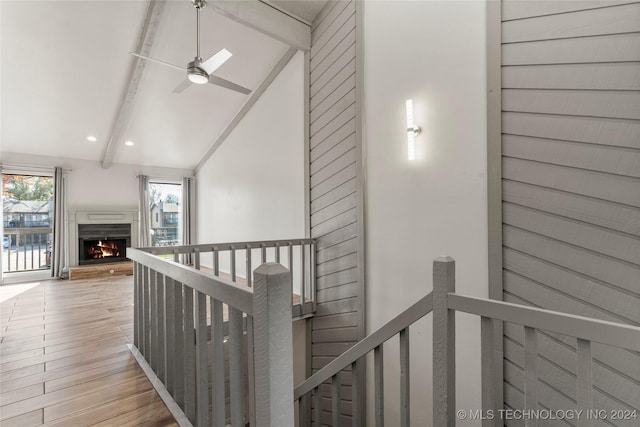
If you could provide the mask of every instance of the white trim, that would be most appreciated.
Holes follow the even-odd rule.
[[[36,281],[50,280],[55,279],[51,277],[51,269],[49,269],[14,272],[2,272],[2,278],[0,283],[5,284]]]

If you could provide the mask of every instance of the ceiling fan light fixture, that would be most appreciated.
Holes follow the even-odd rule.
[[[188,64],[187,73],[188,78],[192,83],[197,84],[204,84],[208,82],[209,77],[207,73],[196,65],[194,61]]]
[[[208,78],[205,74],[199,73],[195,73],[189,72],[188,77],[188,78],[192,83],[197,84],[204,84],[208,82]]]

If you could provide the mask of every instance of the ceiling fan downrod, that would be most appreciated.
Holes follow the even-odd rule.
[[[192,83],[199,84],[203,84],[207,83],[209,77],[205,70],[201,69],[202,60],[200,53],[200,10],[206,6],[206,0],[191,0],[196,9],[196,35],[197,49],[196,56],[193,61],[188,64],[187,73],[188,78]]]

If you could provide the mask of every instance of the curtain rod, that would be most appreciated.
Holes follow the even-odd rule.
[[[135,176],[138,178],[142,176],[146,176],[148,177],[150,181],[164,181],[162,180],[171,181],[180,181],[184,178],[188,178],[193,179],[196,177],[192,176],[186,176],[170,177],[160,176],[141,174],[139,174]]]

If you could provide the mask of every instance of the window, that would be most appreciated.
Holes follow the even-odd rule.
[[[150,203],[149,210],[152,219],[151,228],[151,242],[152,246],[173,246],[181,244],[180,232],[182,209],[181,210],[182,185],[177,183],[172,183],[152,181],[149,184]]]
[[[52,241],[52,229],[54,180],[52,176],[9,174],[2,174],[3,231],[2,260],[2,273],[41,270],[46,270],[50,269]]]

